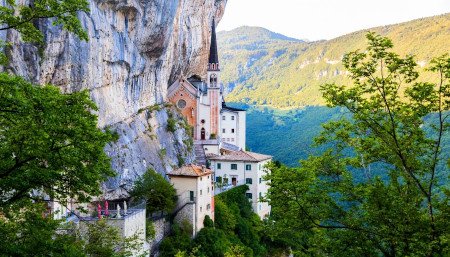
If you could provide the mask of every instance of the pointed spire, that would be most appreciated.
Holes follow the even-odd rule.
[[[215,20],[213,17],[212,25],[211,40],[210,49],[208,66],[208,70],[219,70],[219,64],[218,55],[217,44],[215,26]]]

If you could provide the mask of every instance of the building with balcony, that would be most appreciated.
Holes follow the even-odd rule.
[[[211,164],[211,168],[214,174],[215,190],[215,194],[218,194],[235,186],[244,185],[248,185],[249,189],[246,193],[246,195],[251,202],[253,210],[262,218],[270,214],[270,207],[268,203],[260,200],[267,194],[269,186],[268,181],[264,180],[264,177],[268,171],[265,167],[266,164],[272,160],[272,156],[255,153],[241,150],[242,151],[229,151],[221,155],[211,155],[207,157]]]

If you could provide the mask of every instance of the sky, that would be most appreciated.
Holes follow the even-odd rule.
[[[330,39],[359,30],[378,26],[387,25],[450,12],[450,0],[228,0],[224,15],[218,26],[218,30],[230,30],[244,25],[263,27],[278,33],[295,38],[311,40]]]

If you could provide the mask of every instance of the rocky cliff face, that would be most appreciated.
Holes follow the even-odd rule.
[[[90,14],[81,13],[79,17],[88,32],[90,41],[84,42],[57,27],[52,26],[50,21],[40,21],[39,25],[45,36],[45,47],[40,54],[35,46],[20,43],[18,34],[14,31],[9,31],[0,36],[14,45],[7,53],[12,61],[5,69],[40,84],[49,83],[59,86],[64,93],[87,89],[98,106],[99,127],[108,127],[120,135],[120,139],[106,148],[113,161],[113,167],[119,175],[105,184],[105,191],[114,192],[110,197],[121,197],[125,191],[119,189],[129,189],[135,178],[151,167],[162,173],[169,171],[183,159],[190,162],[193,158],[192,150],[186,143],[188,139],[180,121],[176,132],[167,132],[167,119],[180,119],[173,109],[163,105],[168,87],[177,77],[205,73],[208,54],[210,29],[213,18],[221,20],[227,0],[90,0]]]

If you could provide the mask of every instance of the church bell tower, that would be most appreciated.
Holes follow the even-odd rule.
[[[220,110],[221,106],[220,85],[220,72],[218,56],[216,36],[215,25],[214,18],[212,24],[211,39],[209,57],[208,65],[207,70],[207,83],[209,99],[210,107],[210,134],[214,134],[217,139],[219,134],[220,128]]]

